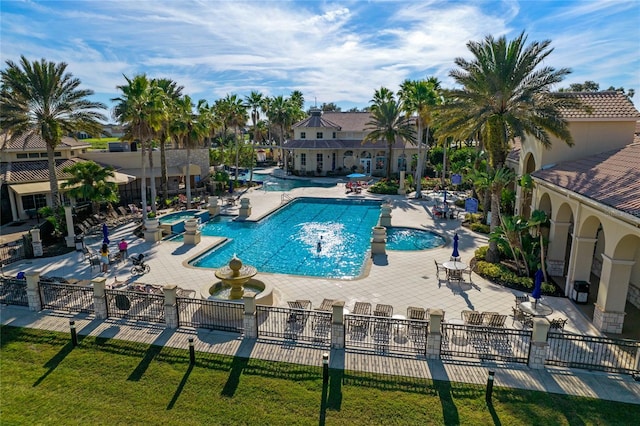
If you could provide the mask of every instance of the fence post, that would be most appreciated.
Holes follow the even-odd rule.
[[[344,349],[345,345],[345,337],[344,314],[344,309],[345,301],[336,301],[332,306],[333,309],[332,314],[331,339],[331,347],[335,349]]]
[[[25,275],[26,279],[29,310],[39,312],[42,308],[42,301],[39,289],[40,272],[27,272]]]
[[[441,333],[441,324],[444,318],[445,313],[442,309],[436,308],[428,308],[429,320],[428,333],[426,337],[426,357],[430,359],[440,359],[442,334]]]
[[[108,316],[107,304],[105,291],[106,283],[106,277],[98,277],[91,280],[91,283],[93,287],[94,306],[95,314],[96,319],[106,319]]]
[[[164,285],[164,305],[165,323],[167,328],[174,329],[179,327],[179,322],[177,304],[176,295],[177,297],[177,285],[174,284]]]
[[[244,338],[256,339],[258,336],[258,331],[256,311],[256,304],[255,295],[246,295],[248,296],[243,296],[244,308],[243,324],[244,328]]]
[[[547,338],[550,325],[549,321],[545,318],[533,318],[533,328],[530,352],[529,353],[528,366],[533,369],[544,369],[548,345]]]

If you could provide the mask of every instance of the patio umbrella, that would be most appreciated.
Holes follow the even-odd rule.
[[[453,239],[453,251],[451,256],[455,259],[459,258],[460,257],[458,249],[458,244],[459,238],[456,232]]]
[[[109,232],[108,228],[106,224],[107,223],[103,223],[102,229],[103,237],[103,243],[105,244],[109,244],[110,242],[109,237],[108,239]]]
[[[544,278],[544,274],[540,268],[536,271],[534,278],[534,287],[532,292],[532,296],[535,300],[536,305],[541,296],[541,291],[542,282]]]

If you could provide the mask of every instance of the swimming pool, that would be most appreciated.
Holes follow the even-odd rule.
[[[227,237],[226,242],[190,262],[192,266],[208,268],[219,268],[226,265],[235,253],[246,264],[254,266],[261,272],[265,272],[342,279],[353,279],[362,275],[369,254],[372,229],[378,222],[381,202],[372,200],[356,200],[301,198],[295,200],[259,222],[233,221],[231,217],[217,216],[202,227],[202,235]]]
[[[316,180],[304,179],[293,177],[286,179],[276,177],[271,175],[254,173],[253,180],[255,182],[261,183],[264,191],[288,191],[295,188],[306,187],[320,187],[327,188],[335,186],[338,182],[321,182]],[[245,174],[239,174],[238,179],[240,181],[249,181],[249,173]],[[230,175],[230,180],[234,181],[235,177],[234,175]]]
[[[159,224],[161,228],[165,230],[170,234],[177,234],[185,231],[184,225],[184,221],[188,219],[195,218],[200,219],[201,223],[209,220],[210,216],[208,210],[186,210],[178,212],[172,213],[159,217]]]
[[[418,229],[401,227],[391,227],[387,229],[387,241],[386,248],[390,250],[401,250],[405,251],[416,250],[425,250],[444,245],[445,241],[444,237],[428,231]]]

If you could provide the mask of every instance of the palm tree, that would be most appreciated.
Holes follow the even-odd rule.
[[[404,107],[400,100],[390,99],[371,106],[371,120],[367,122],[365,130],[372,130],[365,137],[363,142],[369,141],[376,142],[384,139],[387,143],[387,148],[386,175],[387,179],[391,179],[391,171],[392,149],[395,142],[399,138],[405,142],[415,143],[414,129],[408,117],[402,114]]]
[[[280,155],[283,162],[283,167],[286,174],[287,171],[287,162],[285,157],[283,144],[285,136],[285,128],[291,120],[293,113],[293,109],[290,102],[280,94],[279,96],[272,98],[269,107],[268,116],[271,123],[280,127]]]
[[[436,105],[440,103],[440,98],[438,92],[440,89],[440,83],[435,77],[431,77],[426,80],[406,80],[401,84],[401,88],[397,95],[403,102],[406,112],[410,115],[416,112],[417,130],[418,156],[416,175],[415,173],[416,189],[415,198],[422,198],[421,188],[422,175],[424,167],[424,159],[427,154],[423,156],[421,152],[423,137],[423,129],[426,124],[426,141],[428,145],[432,111]]]
[[[56,211],[59,204],[58,185],[55,162],[55,149],[60,142],[63,136],[83,131],[95,135],[100,135],[103,131],[101,121],[106,121],[106,117],[99,111],[107,108],[104,104],[87,100],[95,92],[85,89],[79,89],[81,81],[66,72],[67,64],[49,62],[44,59],[31,62],[22,55],[19,65],[10,60],[6,61],[7,68],[0,72],[1,85],[0,94],[0,128],[5,131],[10,139],[24,138],[25,144],[37,136],[46,142],[52,210]]]
[[[103,167],[92,161],[83,161],[64,168],[63,172],[71,174],[71,177],[61,184],[62,189],[66,190],[67,195],[73,198],[91,201],[93,213],[98,213],[100,202],[104,202],[113,203],[119,201],[118,185],[113,181],[108,179],[113,179],[115,175],[113,166]]]
[[[450,76],[463,88],[451,91],[452,101],[447,107],[449,111],[447,125],[448,129],[457,129],[463,139],[480,134],[489,155],[490,166],[495,170],[502,168],[512,140],[516,137],[523,137],[527,134],[532,135],[547,148],[551,145],[550,135],[554,135],[569,145],[573,144],[566,120],[561,118],[560,107],[576,107],[576,99],[551,95],[550,90],[553,85],[562,81],[570,71],[566,68],[558,69],[541,65],[551,52],[550,41],[534,42],[525,47],[526,37],[523,33],[512,41],[507,41],[504,35],[497,40],[490,35],[480,42],[471,41],[466,44],[473,56],[472,61],[456,57],[455,62],[459,68],[451,71]],[[499,218],[500,194],[493,189],[492,194],[492,211]],[[499,261],[497,246],[493,241],[487,253],[487,260],[493,262]],[[492,229],[499,224],[499,220],[491,220]]]
[[[141,142],[141,167],[142,171],[141,188],[142,208],[145,213],[147,207],[146,186],[146,173],[145,148],[151,149],[151,139],[161,127],[163,121],[161,96],[162,92],[158,92],[158,88],[143,74],[130,79],[124,75],[127,85],[116,86],[118,90],[122,91],[122,95],[111,100],[117,102],[113,112],[114,118],[120,123],[126,125],[125,139]]]
[[[178,86],[176,82],[170,79],[154,79],[156,86],[161,89],[165,96],[163,100],[163,109],[165,109],[161,128],[157,135],[160,148],[161,164],[161,187],[162,197],[164,200],[168,199],[168,178],[166,156],[166,144],[168,140],[171,140],[170,127],[173,115],[175,114],[176,102],[182,95],[183,86]]]
[[[255,150],[255,146],[257,131],[257,124],[260,118],[259,111],[263,101],[263,96],[260,92],[256,91],[252,91],[249,96],[246,96],[245,99],[247,107],[251,109],[251,118],[253,126],[252,129],[253,139],[251,143],[252,150]],[[251,186],[253,179],[253,172],[255,157],[255,153],[254,153],[251,160],[250,165],[250,169],[249,186]]]

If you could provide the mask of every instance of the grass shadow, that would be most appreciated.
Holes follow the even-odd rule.
[[[234,357],[231,365],[231,369],[227,381],[224,386],[221,392],[221,396],[233,397],[237,389],[242,374],[249,362],[250,358]]]
[[[184,375],[175,392],[166,409],[169,410],[173,409],[173,408],[186,384],[187,381],[192,371],[194,366],[193,364],[189,364],[189,365]]]
[[[158,356],[164,347],[152,345],[148,347],[138,365],[126,380],[133,381],[139,381],[146,371],[150,364],[153,359]]]
[[[492,418],[493,422],[494,425],[499,426],[501,425],[501,422],[498,416],[492,403],[493,402],[488,402],[487,405],[487,407]]]
[[[434,381],[433,384],[438,394],[442,409],[444,424],[450,425],[451,424],[460,424],[460,419],[457,407],[453,399],[451,384],[449,381]]]
[[[72,342],[69,342],[63,346],[57,354],[44,364],[44,367],[48,369],[43,375],[34,382],[33,387],[36,387],[50,375],[74,348]]]

